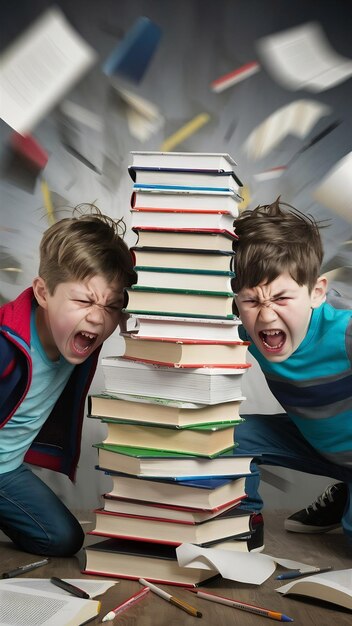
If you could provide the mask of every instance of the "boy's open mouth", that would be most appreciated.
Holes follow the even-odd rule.
[[[259,334],[261,340],[266,350],[273,352],[274,351],[278,351],[284,346],[286,339],[286,334],[282,331],[277,329],[275,330],[270,330],[260,331]]]
[[[97,336],[96,334],[86,332],[82,331],[77,333],[74,337],[73,344],[76,352],[83,354],[85,353],[92,347],[96,340]]]

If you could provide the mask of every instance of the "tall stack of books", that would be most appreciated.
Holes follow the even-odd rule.
[[[138,280],[127,292],[131,329],[124,334],[125,348],[124,356],[102,358],[105,393],[89,397],[89,414],[102,420],[107,426],[107,438],[98,444],[99,468],[112,475],[113,489],[103,497],[103,508],[96,510],[96,527],[90,534],[110,538],[86,548],[86,573],[136,578],[141,577],[172,584],[196,585],[217,573],[178,567],[175,548],[182,543],[219,546],[245,551],[261,547],[263,538],[253,541],[256,517],[238,507],[245,496],[245,475],[250,472],[251,457],[234,455],[236,424],[240,423],[239,409],[242,401],[242,377],[249,366],[246,362],[247,343],[239,340],[238,320],[232,312],[233,243],[236,239],[232,223],[238,212],[240,182],[234,172],[235,161],[227,154],[133,152],[133,162],[129,172],[134,182],[131,201],[132,227],[138,236],[137,245],[132,248]]]

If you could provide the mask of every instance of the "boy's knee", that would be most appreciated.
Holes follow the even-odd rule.
[[[51,557],[70,557],[77,553],[82,547],[84,540],[84,533],[78,521],[74,517],[55,527],[45,528],[41,527],[41,532],[38,532],[38,526],[35,532],[31,533],[19,532],[7,529],[5,531],[12,541],[22,550],[34,554]]]

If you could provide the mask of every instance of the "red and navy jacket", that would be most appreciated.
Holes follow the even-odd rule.
[[[53,408],[48,418],[25,455],[25,462],[63,473],[74,479],[80,453],[81,436],[86,397],[96,369],[100,347],[85,361],[75,367],[63,391]],[[0,429],[9,421],[27,394],[32,378],[32,361],[30,353],[30,326],[31,312],[34,296],[32,288],[28,288],[14,300],[0,307]]]

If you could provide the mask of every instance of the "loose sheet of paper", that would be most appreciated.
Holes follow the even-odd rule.
[[[276,568],[276,563],[288,569],[299,569],[304,572],[310,570],[312,566],[304,563],[263,554],[264,553],[237,553],[230,550],[226,550],[210,548],[202,548],[193,544],[183,544],[177,547],[176,551],[179,567],[185,567],[198,568],[208,570],[216,570],[224,578],[239,582],[259,585],[272,575]]]
[[[352,205],[351,201],[352,195],[352,152],[350,152],[340,160],[327,174],[313,192],[313,198],[333,211],[349,222],[352,222]]]

